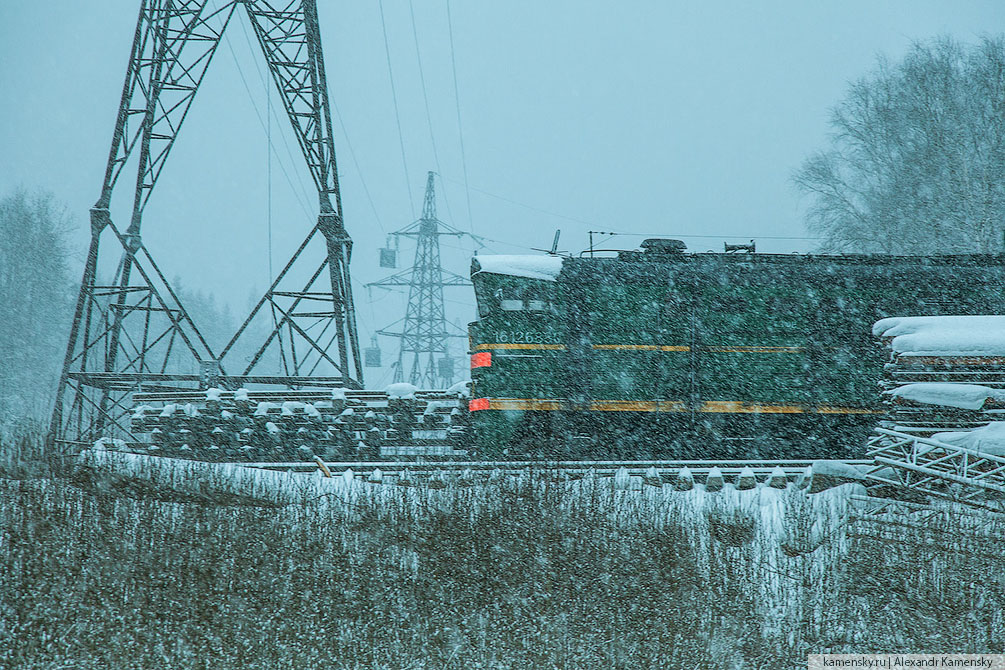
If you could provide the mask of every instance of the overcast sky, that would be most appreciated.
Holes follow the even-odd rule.
[[[897,60],[913,41],[947,33],[965,41],[1002,29],[1005,6],[1000,0],[956,2],[941,1],[573,2],[565,0],[451,1],[454,51],[469,189],[465,188],[445,0],[413,0],[415,32],[407,0],[383,0],[384,15],[408,172],[403,165],[378,2],[321,2],[319,11],[331,99],[337,107],[336,144],[346,225],[355,242],[353,264],[360,326],[365,336],[403,313],[400,297],[375,295],[371,305],[361,284],[383,276],[376,261],[386,233],[410,223],[420,210],[427,170],[438,171],[440,219],[495,240],[483,253],[520,253],[550,245],[555,228],[562,228],[562,249],[577,252],[586,247],[588,229],[666,236],[722,235],[738,242],[756,238],[759,251],[805,251],[813,248],[802,223],[802,204],[789,179],[806,155],[826,145],[828,109],[842,97],[848,82],[869,72],[880,53]],[[53,1],[0,3],[0,196],[19,186],[49,189],[73,214],[78,264],[87,245],[87,211],[99,194],[139,2],[131,0]],[[261,56],[251,50],[241,9],[217,54],[144,215],[144,242],[169,274],[243,308],[253,290],[260,293],[268,282],[266,93]],[[317,200],[284,119],[273,121],[272,194],[273,260],[282,265],[316,219]],[[447,312],[462,324],[471,318],[473,299],[467,290],[454,290]],[[113,219],[127,226],[133,176],[118,184]],[[466,274],[471,244],[444,250],[445,263]],[[691,249],[722,249],[722,238],[683,237]],[[635,249],[643,237],[622,234],[604,245]],[[416,35],[429,107],[427,119],[417,56]]]

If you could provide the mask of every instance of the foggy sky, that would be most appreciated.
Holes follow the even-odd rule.
[[[400,296],[376,293],[371,305],[361,284],[383,276],[375,257],[387,234],[418,216],[427,170],[440,172],[439,218],[497,241],[479,253],[520,253],[549,245],[555,228],[562,228],[561,250],[584,250],[589,229],[656,235],[728,235],[734,243],[756,238],[759,251],[808,251],[814,246],[805,238],[801,203],[789,179],[805,156],[826,145],[828,109],[841,98],[849,81],[868,73],[880,53],[897,60],[912,41],[946,33],[968,42],[983,32],[1001,32],[1005,10],[1000,1],[974,2],[570,2],[450,2],[471,207],[469,219],[461,158],[445,0],[412,0],[438,165],[426,117],[408,1],[384,0],[384,11],[408,168],[406,184],[377,2],[319,2],[321,30],[335,122],[336,145],[346,225],[355,242],[352,268],[362,337],[404,313]],[[19,186],[49,189],[74,218],[78,275],[87,243],[87,210],[98,198],[139,2],[54,0],[0,4],[0,196]],[[237,313],[268,283],[266,96],[262,58],[249,48],[247,21],[239,7],[144,214],[144,242],[167,273],[233,304]],[[318,201],[284,117],[271,122],[273,262],[281,266],[315,221]],[[134,178],[126,173],[117,185],[112,217],[127,226]],[[464,325],[473,316],[473,296],[456,288],[448,296],[448,316]],[[445,265],[466,275],[471,243],[444,250]],[[686,237],[690,249],[722,249],[722,239]],[[603,245],[635,249],[643,237],[621,235]],[[106,259],[117,258],[110,242],[103,249]],[[371,387],[387,380],[368,376]]]

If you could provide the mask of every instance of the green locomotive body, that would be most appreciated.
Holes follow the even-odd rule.
[[[652,241],[645,251],[618,252],[618,257],[476,256],[471,268],[480,318],[469,326],[473,386],[470,404],[474,449],[481,456],[560,458],[788,459],[857,457],[880,411],[878,385],[885,358],[871,336],[871,323],[892,315],[1005,314],[1005,257],[984,255],[908,256],[684,253],[681,246]]]

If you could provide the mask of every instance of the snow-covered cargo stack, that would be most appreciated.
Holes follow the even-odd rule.
[[[917,503],[938,497],[1005,513],[1005,396],[1005,316],[930,316],[883,319],[874,325],[873,332],[890,349],[890,360],[885,369],[883,385],[888,414],[869,443],[869,452],[878,466],[867,474],[871,480],[892,495]]]
[[[462,383],[443,391],[422,391],[408,384],[394,384],[385,391],[334,389],[275,391],[213,389],[135,394],[130,430],[140,441],[128,447],[139,452],[216,461],[308,461],[315,457],[362,460],[407,456],[435,456],[451,458],[465,455],[468,386]]]
[[[1005,316],[917,316],[887,318],[876,322],[872,331],[890,351],[890,359],[885,368],[882,384],[887,413],[884,427],[900,432],[927,437],[942,431],[970,430],[1005,417]]]

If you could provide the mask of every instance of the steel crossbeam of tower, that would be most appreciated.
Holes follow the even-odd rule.
[[[309,386],[362,387],[362,374],[349,272],[352,242],[343,225],[327,88],[315,0],[236,0],[220,2],[205,0],[142,0],[100,196],[90,212],[91,238],[51,423],[51,438],[57,442],[86,444],[101,436],[129,439],[128,411],[132,392],[267,384],[290,388]],[[141,238],[143,212],[222,37],[238,6],[243,6],[318,191],[320,211],[315,225],[232,339],[218,354],[212,350]],[[121,175],[134,164],[136,171],[132,208],[125,229],[113,222],[112,193]],[[262,335],[248,326],[269,315],[271,330],[250,361],[242,361],[229,371],[227,355],[238,341]],[[102,279],[99,269],[103,239],[120,258],[112,279]],[[264,360],[279,360],[279,366],[264,371]]]
[[[468,235],[439,220],[436,213],[434,173],[428,172],[422,215],[419,220],[391,234],[416,239],[415,259],[412,267],[371,284],[367,287],[408,288],[408,299],[405,317],[387,328],[379,330],[378,334],[397,338],[401,341],[394,373],[394,382],[405,381],[405,365],[409,366],[407,381],[416,386],[427,389],[444,388],[453,382],[453,370],[449,356],[448,338],[467,336],[450,325],[445,316],[443,288],[454,286],[467,286],[471,284],[465,277],[443,269],[440,260],[440,236],[462,237]],[[390,330],[396,325],[400,325],[401,331]]]

